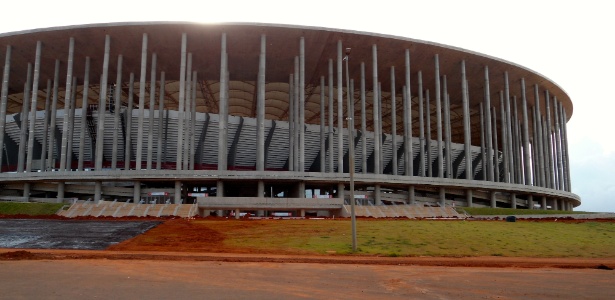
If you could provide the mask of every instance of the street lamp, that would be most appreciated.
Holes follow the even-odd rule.
[[[353,121],[354,114],[353,105],[350,95],[351,94],[350,87],[349,70],[348,66],[349,56],[351,52],[351,48],[346,48],[344,57],[346,73],[347,99],[347,107],[348,135],[349,171],[350,183],[349,183],[351,210],[351,221],[352,243],[352,248],[353,252],[357,252],[356,218],[355,211],[354,181],[354,119]]]

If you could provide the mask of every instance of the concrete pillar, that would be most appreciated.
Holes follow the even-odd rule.
[[[29,110],[30,108],[29,104],[32,82],[32,65],[28,62],[27,72],[27,76],[26,81],[24,84],[24,93],[21,113],[20,116],[20,136],[19,143],[17,172],[20,173],[24,172],[24,167],[26,159],[27,141]]]
[[[306,193],[305,182],[299,182],[298,187],[298,198],[306,198]],[[342,186],[343,188],[343,185]]]
[[[361,169],[363,174],[367,174],[367,159],[368,155],[367,150],[367,131],[366,126],[367,128],[366,113],[366,93],[365,70],[365,63],[361,61],[360,67],[361,65],[361,85],[360,89],[361,107],[361,147],[362,151],[361,164]]]
[[[409,198],[408,200],[410,205],[414,205],[416,202],[416,197],[415,188],[414,186],[409,186],[408,188],[408,192]]]
[[[89,82],[90,64],[90,58],[88,55],[85,62],[85,69],[83,87],[82,96],[81,121],[80,134],[79,141],[80,139],[79,149],[78,160],[78,164],[77,171],[84,171],[84,156],[85,138],[86,138],[85,134],[87,129],[86,126],[86,120],[88,105]],[[46,117],[48,113],[46,108]],[[45,132],[47,132],[47,128],[45,128]],[[45,149],[45,145],[43,145],[43,149]],[[48,121],[46,119],[45,123]],[[42,163],[44,164],[44,160]]]
[[[393,65],[390,70],[391,92],[391,128],[392,150],[392,175],[397,175],[398,168],[397,145],[396,110],[397,112],[396,106],[395,83],[395,70]],[[403,118],[406,118],[405,114]],[[404,99],[406,98],[404,95]]]
[[[382,151],[384,149],[383,145],[383,141],[380,137],[384,136],[386,140],[386,137],[384,133],[383,135],[383,121],[382,117],[383,115],[381,107],[383,102],[382,97],[382,93],[383,91],[381,86],[381,82],[378,82],[378,102],[380,106],[379,110],[378,125],[379,138],[377,139],[380,146],[379,146]],[[380,165],[379,174],[383,174],[384,164],[384,155],[380,154],[379,165]]]
[[[495,191],[491,191],[490,193],[489,191],[490,199],[490,204],[492,208],[496,208],[497,206],[496,196],[496,192]]]
[[[180,78],[179,89],[177,131],[176,158],[176,170],[182,170],[183,156],[183,144],[184,128],[186,87],[186,76],[187,36],[185,32],[182,35],[180,61]],[[226,35],[222,35],[220,81],[220,124],[219,128],[220,132],[218,150],[218,170],[226,170],[226,158],[225,154],[226,146],[226,110],[225,99],[226,88],[225,84],[226,56]],[[177,202],[181,195],[177,195],[177,181],[176,184],[176,196],[175,201]]]
[[[48,121],[49,123],[50,105],[50,97],[52,93],[51,84],[51,79],[47,79],[47,83],[44,113],[43,124],[43,135],[41,147],[41,153],[40,160],[41,164],[40,171],[46,171],[46,167],[47,165],[46,160],[48,135],[46,134],[49,130],[49,126]],[[0,149],[3,149],[1,144]],[[84,122],[81,123],[85,126]],[[1,168],[1,162],[0,164],[0,170]],[[84,91],[84,93],[88,93]]]
[[[41,42],[37,40],[37,44],[35,57],[34,74],[32,91],[31,100],[31,104],[29,122],[29,130],[27,148],[26,168],[25,171],[29,173],[32,169],[32,165],[34,146],[34,137],[36,121],[37,105],[39,85],[40,69],[41,47]],[[22,127],[24,124],[22,121]],[[24,94],[24,99],[26,96]],[[0,152],[2,149],[0,147]]]
[[[187,53],[187,59],[186,80],[185,89],[184,106],[184,110],[182,122],[184,127],[183,136],[181,136],[181,140],[183,144],[183,153],[182,155],[183,159],[181,162],[182,166],[182,170],[189,170],[189,159],[190,137],[191,126],[190,125],[190,110],[192,99],[191,95],[192,81],[192,53]]]
[[[534,103],[536,119],[536,127],[533,129],[536,133],[536,137],[538,139],[534,142],[537,146],[537,152],[536,156],[538,163],[537,170],[539,182],[539,186],[544,187],[546,186],[545,169],[544,151],[544,147],[542,135],[542,118],[540,110],[540,102],[538,86],[536,83],[534,86]]]
[[[69,113],[68,124],[67,153],[66,167],[68,171],[72,170],[73,150],[73,145],[74,125],[74,121],[76,101],[76,94],[77,80],[76,76],[73,76],[72,81],[72,85],[73,87],[71,91],[70,104],[70,109]]]
[[[486,133],[485,132],[485,122],[484,109],[483,102],[481,102],[480,104],[479,102],[480,124],[480,129],[481,157],[481,166],[482,180],[487,180],[487,164],[486,162],[487,158],[485,138]]]
[[[441,207],[445,207],[446,206],[446,202],[445,189],[444,187],[440,187],[438,191],[439,191],[439,203]]]
[[[290,171],[295,171],[295,157],[296,153],[295,148],[296,140],[295,142],[296,137],[295,130],[295,99],[294,95],[295,91],[294,78],[295,78],[293,72],[289,76],[289,106],[288,110],[289,132],[289,146],[288,169]]]
[[[264,171],[265,167],[265,94],[266,60],[266,37],[263,33],[261,37],[259,61],[259,65],[257,85],[257,101],[256,108],[257,110],[256,115],[257,119],[256,146],[256,171]],[[324,149],[324,139],[321,138],[321,144]],[[262,197],[264,193],[260,192],[257,196]],[[324,125],[321,120],[321,131]],[[259,181],[259,191],[261,184],[262,181]],[[323,109],[321,104],[321,111]],[[324,82],[324,79],[320,80]],[[323,100],[321,97],[321,103]]]
[[[494,170],[493,161],[494,154],[492,142],[493,137],[492,136],[491,111],[491,106],[489,82],[489,73],[488,66],[484,66],[484,93],[485,91],[484,98],[485,126],[486,138],[485,136],[486,148],[487,161],[486,168],[487,168],[486,172],[488,181],[494,181]]]
[[[407,97],[404,103],[404,144],[405,170],[404,174],[407,176],[414,176],[414,164],[413,160],[414,156],[413,152],[412,131],[412,114],[411,103],[412,103],[410,67],[410,53],[409,49],[405,49],[405,89]]]
[[[564,174],[563,151],[561,135],[561,125],[562,121],[561,119],[559,106],[556,96],[553,99],[553,104],[555,115],[555,142],[557,146],[557,150],[556,154],[557,162],[558,185],[560,190],[566,190],[565,183]]]
[[[157,57],[156,53],[153,53],[151,61],[150,82],[150,90],[149,94],[150,98],[149,107],[149,120],[148,124],[149,130],[148,129],[147,155],[146,170],[152,170],[153,150],[153,139],[154,121],[155,103],[156,75],[156,71]]]
[[[531,194],[527,196],[528,205],[528,209],[534,209],[534,207],[533,194],[532,196]]]
[[[374,145],[373,155],[374,159],[374,174],[382,174],[380,162],[381,158],[381,134],[379,125],[380,121],[380,104],[378,100],[379,99],[378,76],[377,53],[377,45],[372,45],[373,75],[372,84],[373,82],[373,111]]]
[[[138,203],[141,199],[141,183],[140,181],[136,181],[134,182],[133,193],[133,201],[134,203]]]
[[[508,164],[507,171],[509,172],[506,174],[508,183],[515,183],[515,163],[513,157],[512,131],[513,121],[512,123],[510,104],[510,92],[508,76],[508,72],[505,72],[504,75],[505,86],[506,118],[506,143],[507,147],[506,156]]]
[[[70,107],[72,88],[73,57],[74,55],[74,40],[71,36],[69,44],[69,51],[67,63],[66,87],[65,92],[63,125],[62,134],[62,141],[60,161],[60,171],[65,171],[66,167],[67,155],[71,155],[67,153],[68,135],[68,127],[70,126],[68,118]]]
[[[531,170],[533,169],[531,165],[531,160],[529,144],[529,124],[527,103],[525,85],[525,81],[523,77],[521,80],[521,86],[523,117],[523,153],[524,163],[525,185],[532,185],[532,179]]]
[[[141,170],[143,166],[142,167],[143,144],[143,132],[145,97],[146,73],[147,61],[147,52],[148,36],[144,32],[142,41],[141,58],[140,81],[138,118],[137,148],[136,149],[136,170]]]
[[[427,169],[428,177],[433,177],[433,168],[432,159],[431,142],[432,138],[431,125],[431,112],[430,99],[429,90],[426,90],[426,121],[427,127],[426,134],[427,132],[426,140],[427,162]]]
[[[463,117],[464,143],[464,149],[466,174],[465,179],[469,180],[473,180],[472,160],[471,145],[471,135],[469,102],[468,93],[468,88],[466,76],[465,61],[466,60],[462,60],[461,64],[462,82],[461,81],[462,89],[462,95]],[[467,190],[470,192],[470,196],[467,199],[470,205],[472,201],[471,196],[471,190]]]
[[[544,196],[542,196],[541,199],[541,209],[543,210],[547,210],[547,198]]]
[[[193,71],[192,80],[192,88],[191,95],[192,93],[191,99],[192,98],[190,111],[190,138],[189,159],[190,157],[189,164],[189,169],[194,171],[195,161],[195,154],[196,148],[195,146],[197,142],[196,133],[196,98],[197,76],[197,71]],[[265,161],[263,157],[263,162]]]
[[[175,181],[174,184],[174,202],[175,204],[179,204],[182,196],[181,191],[181,181]],[[217,192],[217,196],[220,197],[220,193],[221,189],[218,189]]]
[[[95,184],[94,196],[94,200],[96,203],[101,200],[102,188],[102,182],[100,181],[96,181]],[[64,197],[63,193],[64,189],[64,187],[63,183],[59,183],[61,184],[58,184],[58,198],[61,202],[60,195],[60,188],[62,191],[62,198]]]
[[[511,208],[516,209],[517,207],[517,200],[516,195],[515,193],[511,193]],[[496,206],[491,206],[494,207]]]
[[[496,108],[492,106],[492,116],[493,120],[492,124],[493,150],[494,155],[492,161],[493,161],[494,171],[494,181],[499,183],[500,179],[499,158],[498,144],[497,123],[497,117]]]
[[[320,172],[326,172],[326,146],[325,142],[326,138],[325,119],[326,118],[325,111],[325,77],[321,75],[320,80],[320,146],[319,169]]]
[[[4,149],[5,125],[6,125],[6,108],[8,100],[9,79],[10,75],[11,53],[12,49],[9,44],[6,48],[5,59],[5,63],[3,68],[2,87],[0,93],[0,174],[2,171],[2,158],[3,156],[2,149]]]
[[[120,128],[120,114],[121,100],[122,78],[122,74],[123,56],[118,54],[117,69],[117,75],[115,84],[114,105],[114,119],[113,136],[112,157],[111,170],[117,170],[118,142],[118,136]]]
[[[299,115],[300,111],[299,96],[299,57],[295,55],[294,66],[294,82],[293,86],[294,98],[293,96],[294,107],[293,111],[294,125],[293,135],[294,139],[294,150],[293,163],[295,171],[300,171],[299,163],[300,159],[300,128],[299,130],[300,124]]]
[[[297,171],[304,172],[305,168],[305,40],[303,36],[300,39],[299,53],[300,51],[299,60],[299,170]],[[342,91],[338,91],[338,95],[340,95]],[[339,66],[342,63],[338,63]]]
[[[567,129],[567,114],[565,110],[561,104],[560,106],[562,114],[562,120],[563,140],[564,159],[565,165],[566,189],[569,193],[571,191],[571,187],[570,166],[570,162],[568,146]],[[568,210],[572,211],[573,207],[571,202],[569,202],[570,205]]]
[[[125,164],[124,169],[126,170],[130,170],[131,156],[131,151],[132,147],[131,143],[132,123],[132,109],[133,103],[134,77],[134,73],[130,73],[129,80],[128,105],[127,105],[125,125],[126,127],[126,133],[124,147],[125,145],[124,164]]]
[[[95,156],[95,171],[102,171],[103,159],[103,145],[104,129],[105,109],[107,94],[107,81],[109,61],[110,43],[110,39],[109,35],[106,35],[105,42],[105,46],[103,62],[103,72],[101,80],[100,96],[98,110],[98,117],[97,136]],[[51,130],[54,130],[53,126]]]
[[[508,160],[509,159],[508,154],[508,149],[507,126],[505,108],[506,104],[504,98],[504,93],[500,89],[499,93],[500,97],[500,127],[502,150],[502,164],[503,182],[510,182],[510,176]]]
[[[343,159],[344,155],[343,148],[343,103],[343,80],[342,61],[343,59],[342,44],[341,40],[338,40],[337,47],[337,124],[338,130],[337,134],[338,140],[338,147],[337,151],[338,153],[338,173],[344,173],[344,163]],[[350,87],[347,87],[348,92]]]
[[[467,206],[469,207],[473,207],[473,191],[471,189],[467,189],[465,195],[466,193],[466,198]]]
[[[48,165],[47,169],[52,170],[50,169],[55,168],[55,161],[56,157],[53,156],[54,150],[57,148],[55,138],[56,126],[57,104],[58,97],[59,79],[59,73],[60,61],[56,59],[55,63],[54,74],[54,78],[52,102],[50,113],[49,139],[48,152]],[[57,155],[60,154],[56,151]]]
[[[450,101],[447,88],[447,77],[443,75],[443,89],[444,111],[444,146],[446,150],[445,159],[445,178],[453,178],[452,160],[451,147],[452,149],[451,136],[450,108]]]
[[[418,77],[418,86],[419,108],[419,152],[419,166],[418,170],[419,172],[418,176],[424,177],[426,176],[425,163],[425,143],[424,108],[423,90],[422,77],[422,71],[418,71],[417,75]]]
[[[547,174],[549,178],[549,184],[548,188],[556,188],[555,177],[555,172],[553,156],[553,152],[554,146],[552,142],[551,113],[550,102],[550,98],[548,90],[545,90],[545,94],[546,114],[547,115],[546,122],[546,129],[547,135],[546,133],[547,145],[547,153],[548,169]]]
[[[263,198],[264,196],[265,198],[265,185],[264,181],[260,180],[258,181],[257,192],[257,197]],[[273,195],[270,196],[273,197]]]
[[[161,72],[160,87],[159,97],[158,116],[159,123],[158,126],[157,146],[156,169],[161,170],[162,157],[163,147],[162,148],[163,142],[163,121],[165,91],[165,72]]]
[[[443,148],[442,141],[443,143],[442,130],[442,125],[441,90],[440,78],[439,65],[439,57],[437,53],[434,58],[435,60],[435,88],[436,114],[437,136],[437,167],[438,177],[443,178],[444,176],[443,152]]]
[[[552,210],[558,210],[560,209],[558,204],[559,200],[555,198],[553,199],[552,200]]]
[[[220,109],[219,134],[218,157],[218,170],[227,170],[227,163],[228,151],[227,147],[228,129],[228,96],[229,98],[228,89],[228,56],[226,50],[226,34],[223,33],[221,43],[221,80]]]
[[[375,205],[380,205],[382,204],[381,197],[381,186],[380,184],[376,184],[374,187],[374,199]]]
[[[333,138],[334,140],[333,131],[334,126],[333,119],[333,94],[334,96],[333,87],[333,60],[329,58],[328,65],[328,125],[329,123],[328,130],[328,154],[329,152],[328,161],[329,173],[334,173],[334,158],[333,153],[334,149],[333,144],[334,146]]]
[[[57,188],[57,194],[56,203],[62,203],[65,197],[65,183],[63,182],[59,182]],[[28,188],[29,190],[29,187]],[[29,191],[28,192],[29,194]],[[24,196],[25,198],[25,195]]]

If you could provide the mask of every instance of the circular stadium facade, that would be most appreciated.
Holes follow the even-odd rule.
[[[196,203],[204,209],[287,210],[332,212],[349,202],[351,172],[358,204],[368,206],[414,204],[430,206],[480,206],[571,210],[580,204],[580,198],[571,192],[566,123],[572,114],[573,104],[564,90],[541,74],[507,61],[455,47],[401,37],[325,28],[265,24],[113,23],[31,30],[0,35],[0,54],[4,57],[0,118],[1,180],[0,200],[27,201],[61,201],[78,198]]]

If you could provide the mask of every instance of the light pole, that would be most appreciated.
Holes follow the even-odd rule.
[[[354,119],[353,121],[354,113],[351,96],[348,62],[351,48],[346,48],[344,60],[345,60],[346,77],[347,95],[347,106],[348,136],[349,170],[350,183],[349,183],[351,210],[352,251],[357,252],[356,218],[355,211],[354,182]]]

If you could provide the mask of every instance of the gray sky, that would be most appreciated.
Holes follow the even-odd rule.
[[[290,24],[337,28],[397,35],[455,46],[501,58],[527,67],[551,79],[567,91],[573,102],[574,112],[568,126],[573,192],[581,196],[583,204],[577,210],[615,212],[615,201],[611,201],[615,188],[615,141],[613,117],[615,106],[614,95],[609,89],[615,82],[615,41],[613,33],[615,28],[615,4],[611,1],[586,0],[582,1],[548,1],[544,0],[490,1],[407,1],[331,1],[312,0],[304,1],[215,1],[164,1],[111,1],[37,0],[32,1],[11,1],[2,5],[3,16],[0,20],[0,32],[6,32],[45,27],[94,23],[138,21],[250,22]]]

